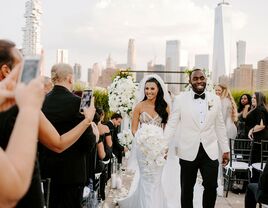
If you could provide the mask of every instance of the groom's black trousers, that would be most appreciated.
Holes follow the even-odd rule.
[[[218,160],[211,160],[208,156],[203,147],[201,143],[199,149],[197,156],[194,161],[187,161],[180,158],[181,174],[181,208],[193,208],[193,200],[194,186],[196,182],[197,175],[198,169],[199,169],[203,179],[202,185],[204,186],[203,199],[203,208],[214,208],[217,194],[217,186],[218,168],[219,164]]]

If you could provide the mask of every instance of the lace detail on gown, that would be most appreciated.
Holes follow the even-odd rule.
[[[150,146],[149,140],[153,140],[158,143],[160,148],[160,143],[163,138],[162,120],[159,115],[152,117],[146,112],[142,112],[139,118],[140,122],[140,126],[135,136],[136,144],[136,154],[138,165],[138,169],[139,179],[132,183],[132,186],[136,187],[136,189],[129,193],[128,197],[124,199],[118,201],[120,208],[167,208],[167,201],[164,195],[162,184],[162,179],[163,165],[159,165],[155,162],[158,158],[151,158],[146,155],[148,145]],[[150,132],[155,131],[156,136],[151,137]],[[149,124],[149,129],[147,128]],[[148,133],[148,137],[146,136]]]
[[[158,114],[154,117],[151,117],[149,113],[145,112],[142,112],[140,115],[140,123],[141,125],[145,123],[145,124],[149,124],[154,125],[160,127],[162,127],[162,122],[161,124],[162,120],[161,118]]]

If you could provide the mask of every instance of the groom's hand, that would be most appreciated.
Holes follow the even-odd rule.
[[[223,152],[222,160],[222,164],[224,168],[227,164],[228,164],[230,156],[229,157],[229,152],[225,152],[224,154]]]

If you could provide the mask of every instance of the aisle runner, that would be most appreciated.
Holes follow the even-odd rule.
[[[119,207],[116,205],[119,198],[120,199],[126,197],[130,188],[132,180],[133,180],[134,173],[129,171],[122,171],[121,175],[122,179],[122,187],[119,191],[119,189],[112,189],[111,186],[111,180],[108,181],[107,187],[107,191],[105,203],[103,204],[103,208],[112,208]]]
[[[102,207],[105,208],[119,208],[119,206],[117,206],[117,202],[118,200],[127,196],[129,190],[133,179],[134,173],[130,171],[122,171],[121,175],[122,179],[122,187],[119,191],[119,189],[112,189],[111,186],[111,180],[108,181],[107,188],[106,198],[105,202]],[[202,184],[202,179],[200,175],[201,174],[198,174],[197,181],[195,188],[196,189],[195,192],[196,194],[197,192],[198,196],[196,196],[194,200],[195,208],[200,208],[202,207],[201,203],[202,199],[203,188],[201,184]]]

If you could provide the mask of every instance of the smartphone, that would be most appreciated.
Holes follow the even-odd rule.
[[[39,76],[40,72],[40,56],[35,56],[31,57],[27,57],[24,59],[24,63],[23,68],[20,75],[20,81],[23,83],[28,84],[30,81],[38,76]]]
[[[79,111],[82,113],[83,112],[83,108],[85,107],[89,107],[90,105],[91,100],[92,96],[92,90],[84,90],[82,94],[81,100],[80,107]]]

